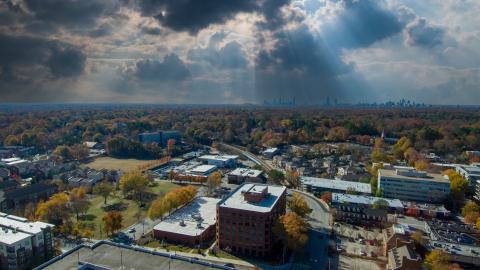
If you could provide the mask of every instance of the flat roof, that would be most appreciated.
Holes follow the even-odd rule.
[[[26,219],[21,217],[10,215],[5,215],[4,213],[0,213],[0,227],[16,228],[19,231],[30,234],[35,234],[39,233],[44,229],[48,227],[53,227],[54,225],[38,221],[32,222],[30,222]]]
[[[241,210],[259,212],[263,213],[270,212],[275,205],[282,194],[286,192],[286,187],[252,183],[246,183],[236,188],[231,194],[230,194],[219,202],[219,207],[232,208]],[[263,187],[268,187],[268,196],[259,202],[249,202],[244,199],[244,192],[245,192],[253,188],[255,189]]]
[[[174,233],[191,236],[200,235],[209,227],[216,223],[216,206],[220,199],[205,197],[198,197],[187,205],[179,209],[165,218],[158,224],[154,228],[154,230]],[[197,226],[200,222],[201,226]]]
[[[403,208],[403,205],[401,201],[397,199],[389,199],[378,197],[367,196],[361,195],[354,195],[338,193],[333,193],[332,196],[332,202],[346,202],[351,203],[368,205],[372,205],[377,201],[381,200],[385,200],[389,205],[390,207],[397,208]]]
[[[152,251],[154,250],[138,247],[131,247],[118,244],[107,241],[101,241],[93,245],[81,245],[76,247],[72,250],[49,261],[34,269],[63,270],[76,270],[80,268],[78,262],[89,263],[98,266],[110,269],[120,269],[123,262],[123,269],[148,270],[152,269],[157,270],[171,269],[192,270],[219,269],[234,269],[226,267],[219,263],[215,263],[201,259],[192,259],[177,255],[167,253]],[[246,269],[240,266],[239,269]]]
[[[214,165],[200,165],[186,171],[188,172],[186,173],[190,172],[201,173],[205,173],[216,169],[217,167]]]
[[[339,190],[346,191],[351,188],[358,192],[364,193],[371,194],[371,185],[364,183],[347,181],[330,179],[311,177],[302,176],[301,179],[302,184],[321,188]]]
[[[246,168],[238,168],[228,173],[228,175],[240,176],[247,177],[256,177],[260,176],[263,172],[264,171],[252,169]]]
[[[198,157],[201,159],[210,160],[227,161],[232,159],[236,159],[240,156],[236,155],[205,155]]]
[[[279,148],[269,148],[265,150],[264,149],[264,153],[273,153],[279,150],[277,149]]]
[[[480,168],[479,166],[469,165],[458,165],[458,167],[462,169],[468,173],[468,174],[473,175],[480,175]]]
[[[32,235],[18,231],[15,232],[13,229],[6,229],[0,228],[0,243],[3,243],[7,245],[12,245],[20,241],[27,239],[29,239]]]
[[[450,180],[446,177],[440,174],[429,173],[423,172],[426,176],[425,177],[415,176],[414,175],[410,176],[398,174],[396,170],[380,169],[379,168],[378,173],[379,177],[383,176],[391,178],[400,179],[410,180],[427,181],[433,182],[450,183]]]

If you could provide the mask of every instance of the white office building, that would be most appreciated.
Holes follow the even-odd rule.
[[[392,170],[380,169],[378,172],[378,184],[377,188],[381,191],[382,196],[386,198],[391,198],[409,201],[421,202],[438,203],[444,201],[450,193],[450,182],[448,177],[438,174],[433,174],[422,171],[418,171],[414,169],[398,169]]]

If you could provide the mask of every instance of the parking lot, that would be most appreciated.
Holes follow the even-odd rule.
[[[360,256],[364,256],[373,258],[377,258],[383,260],[382,253],[383,238],[381,229],[376,228],[368,229],[348,224],[335,222],[334,229],[336,234],[336,238],[337,246],[340,252],[352,255]]]

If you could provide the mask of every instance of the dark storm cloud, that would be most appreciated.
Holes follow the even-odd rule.
[[[161,35],[162,33],[161,29],[158,27],[149,27],[143,26],[145,27],[141,27],[142,32],[149,35]]]
[[[219,44],[227,35],[223,32],[218,32],[211,36],[208,44],[205,48],[201,48],[201,47],[189,50],[187,55],[188,59],[197,62],[206,62],[217,68],[235,69],[240,68],[245,68],[248,63],[245,53],[240,43],[233,41],[226,44],[222,47],[219,46]]]
[[[338,54],[330,52],[323,44],[321,40],[316,40],[307,27],[303,26],[287,33],[277,33],[275,37],[277,41],[273,51],[262,50],[257,57],[256,62],[256,84],[258,98],[270,100],[277,98],[291,99],[295,97],[297,101],[314,103],[318,103],[328,97],[342,97],[342,92],[337,77],[350,71],[351,67],[342,62]]]
[[[119,6],[116,1],[108,0],[90,0],[86,1],[72,0],[24,0],[25,4],[29,11],[31,11],[38,20],[56,25],[65,26],[77,26],[84,27],[93,26],[100,17],[113,15]]]
[[[394,35],[401,32],[404,26],[398,19],[396,14],[391,11],[384,9],[377,0],[341,0],[343,9],[337,14],[335,20],[325,26],[322,32],[324,39],[333,46],[344,48],[359,48],[366,47],[378,41]]]
[[[163,61],[154,60],[148,59],[138,61],[135,65],[134,75],[140,80],[149,81],[181,81],[185,80],[190,77],[190,72],[186,66],[180,58],[175,54],[170,54],[164,57]]]
[[[37,74],[29,74],[35,70],[33,67],[37,67],[47,69],[50,74],[57,78],[77,76],[83,73],[85,65],[86,57],[84,53],[79,49],[67,43],[39,38],[23,36],[16,36],[0,35],[0,65],[2,69],[11,72],[20,72],[23,74],[15,74],[15,77],[22,76],[33,77]]]
[[[243,12],[258,12],[263,14],[267,20],[267,24],[278,24],[281,19],[278,15],[278,10],[290,0],[229,0],[231,1],[220,0],[137,0],[138,6],[143,16],[148,16],[156,18],[163,25],[175,31],[185,31],[194,34],[212,24],[216,24],[223,23],[233,18],[237,14]]]
[[[301,102],[322,103],[327,97],[334,98],[353,98],[344,96],[353,94],[343,89],[344,85],[341,81],[341,77],[352,75],[353,67],[342,60],[342,49],[367,47],[376,42],[401,32],[404,26],[392,11],[384,9],[377,1],[369,0],[343,0],[340,4],[341,9],[336,11],[335,17],[323,27],[321,32],[317,37],[305,26],[301,26],[294,30],[285,33],[278,31],[274,36],[275,44],[273,50],[262,50],[256,57],[256,87],[259,98],[268,100],[278,98],[293,99]],[[360,96],[364,89],[358,87],[356,95]]]
[[[407,39],[407,43],[412,46],[418,46],[428,48],[432,48],[438,45],[442,44],[445,36],[445,31],[441,28],[430,24],[423,18],[417,18],[414,22],[410,23],[406,28]]]

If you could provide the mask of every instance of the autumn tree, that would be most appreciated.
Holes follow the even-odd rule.
[[[377,209],[388,210],[389,206],[389,204],[386,200],[382,199],[379,199],[375,201],[372,206],[372,209]]]
[[[44,220],[48,222],[53,224],[60,225],[65,221],[69,219],[71,215],[71,212],[68,204],[69,200],[69,196],[64,193],[58,193],[51,196],[47,201],[39,203],[35,214],[40,220]]]
[[[312,210],[305,201],[303,197],[298,193],[293,193],[292,197],[290,199],[287,204],[291,211],[295,213],[301,217],[305,217],[306,216],[312,212]]]
[[[86,191],[84,187],[79,187],[71,190],[69,196],[69,205],[71,209],[72,209],[76,216],[78,222],[79,218],[80,213],[84,213],[87,212],[91,204],[85,197],[86,197]]]
[[[321,195],[320,199],[324,201],[326,203],[330,203],[332,199],[332,193],[330,192],[325,192]]]
[[[147,214],[149,218],[154,219],[161,218],[167,213],[189,202],[194,199],[199,189],[193,186],[189,185],[188,186],[177,188],[169,192],[162,197],[155,200],[151,204]]]
[[[94,194],[101,196],[104,198],[104,204],[108,203],[107,202],[107,198],[112,195],[112,194],[114,190],[114,186],[111,184],[105,181],[100,183],[99,183],[94,186],[93,191]]]
[[[207,187],[207,191],[209,195],[212,195],[217,188],[221,185],[222,181],[222,176],[220,172],[216,171],[208,176],[206,183]]]
[[[401,137],[393,147],[392,151],[393,151],[394,156],[398,159],[400,159],[404,158],[404,154],[406,150],[412,146],[412,142],[406,137]]]
[[[120,189],[124,195],[124,196],[128,196],[132,198],[134,200],[138,202],[142,201],[141,200],[141,195],[146,189],[149,182],[148,181],[144,176],[139,173],[129,173],[121,177],[119,187],[120,185]]]
[[[301,180],[299,172],[295,170],[287,170],[285,177],[285,178],[290,185],[295,188],[296,188],[300,187],[301,183]]]
[[[448,254],[441,250],[435,249],[430,252],[425,258],[424,262],[427,269],[434,270],[447,270],[449,267],[451,258],[450,258],[449,254]]]
[[[174,139],[169,139],[167,142],[167,149],[168,155],[172,155],[173,152],[175,148],[176,140]]]
[[[117,211],[111,211],[106,213],[102,219],[104,227],[104,230],[107,235],[111,234],[115,234],[114,233],[122,228],[122,225],[123,217],[121,213]]]
[[[447,175],[450,181],[450,198],[452,205],[453,209],[459,209],[465,199],[465,193],[468,188],[469,184],[467,180],[463,178],[460,174],[455,171],[451,169],[450,169],[443,172],[444,175]]]
[[[472,201],[468,201],[462,209],[461,213],[464,218],[466,223],[475,224],[477,220],[480,216],[480,206],[474,202]]]
[[[273,232],[277,239],[283,242],[285,246],[294,251],[300,250],[308,241],[308,232],[309,226],[307,222],[294,212],[290,212],[280,217],[273,227]]]

